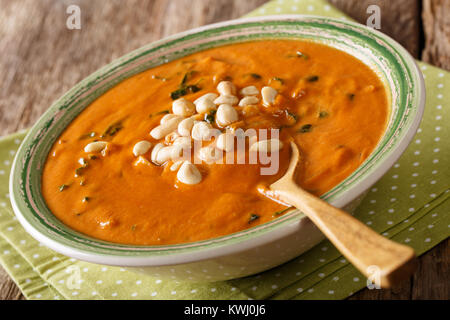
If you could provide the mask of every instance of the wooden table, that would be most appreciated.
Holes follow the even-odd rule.
[[[180,31],[211,23],[240,17],[262,4],[267,0],[121,0],[102,1],[82,0],[61,1],[51,0],[0,0],[0,135],[5,135],[31,126],[50,105],[57,98],[76,83],[100,67],[128,52],[150,42]],[[366,6],[376,3],[381,7],[381,30],[387,33],[404,45],[415,57],[450,70],[450,1],[444,0],[377,0],[329,0],[333,4],[364,24],[368,16]],[[448,239],[421,257],[419,269],[411,279],[400,287],[389,290],[362,290],[349,299],[449,299],[449,243]],[[0,266],[0,299],[23,299],[23,295]],[[71,3],[81,7],[81,30],[70,30],[66,28],[67,8]]]

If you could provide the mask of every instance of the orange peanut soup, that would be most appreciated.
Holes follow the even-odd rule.
[[[325,193],[352,173],[370,154],[384,132],[389,111],[385,88],[375,73],[359,60],[341,51],[316,43],[285,40],[267,40],[225,46],[203,51],[138,74],[120,83],[100,97],[83,111],[67,128],[52,147],[45,165],[42,180],[42,191],[49,208],[63,223],[80,232],[98,239],[124,244],[155,245],[184,243],[226,235],[267,222],[283,214],[287,207],[266,197],[258,191],[258,186],[269,184],[283,175],[289,161],[290,151],[288,139],[293,138],[303,155],[298,184],[318,196]],[[204,146],[219,142],[214,138],[202,142],[202,136],[213,128],[232,132],[238,129],[267,128],[279,129],[279,152],[275,146],[269,154],[279,156],[279,169],[275,175],[261,175],[260,169],[268,164],[230,164],[178,162],[168,151],[177,141],[190,144],[194,136]],[[226,151],[216,148],[210,156],[225,155]],[[202,101],[194,101],[209,93]],[[184,123],[181,129],[179,122],[188,118]]]

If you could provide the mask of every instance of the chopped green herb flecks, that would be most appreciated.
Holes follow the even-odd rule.
[[[207,122],[211,124],[215,122],[215,118],[216,110],[212,110],[207,114],[205,114],[205,116],[204,120]]]
[[[61,192],[69,187],[69,185],[63,184],[60,186],[59,187],[59,191]]]
[[[296,123],[298,120],[298,115],[294,113],[288,112],[287,112],[289,116],[293,118],[295,121]]]
[[[95,137],[96,136],[96,132],[90,132],[85,134],[82,135],[82,137],[81,135],[79,139],[81,140]]]
[[[348,99],[352,101],[354,100],[355,94],[351,93],[350,93],[348,94],[347,95]]]
[[[132,231],[135,231],[136,229],[136,225],[132,225],[131,228]]]
[[[312,127],[312,125],[310,124],[306,124],[302,126],[298,131],[300,133],[306,133],[311,131]]]
[[[308,77],[305,79],[309,82],[315,82],[319,80],[319,76],[315,75],[313,75]]]
[[[287,211],[291,209],[291,207],[275,212],[273,215],[273,217],[276,217],[281,215]]]
[[[100,137],[102,138],[111,137],[113,136],[122,129],[123,129],[123,125],[122,120],[120,120],[114,123],[109,126],[108,127]]]
[[[197,92],[201,90],[201,88],[196,85],[187,85],[189,86],[184,86],[174,91],[170,94],[173,101],[174,100],[178,99],[181,97],[189,93],[193,93]]]
[[[170,113],[170,111],[166,109],[166,110],[159,111],[152,114],[151,113],[149,117],[152,118],[150,117],[161,115]]]
[[[91,198],[89,197],[84,197],[82,201],[83,202],[87,202],[91,200]]]
[[[320,111],[319,114],[319,118],[324,118],[328,116],[329,115],[327,111]]]
[[[278,81],[282,86],[284,84],[284,80],[282,78],[276,77],[274,77],[270,79],[270,82],[274,81]]]
[[[85,168],[86,167],[80,167],[76,169],[75,170],[75,176],[77,177],[82,175]]]
[[[256,214],[251,214],[250,219],[249,217],[249,222],[248,222],[249,224],[256,220],[260,218],[260,216]]]
[[[262,76],[256,73],[250,73],[250,76],[254,77],[253,78],[258,80],[262,78]]]
[[[97,156],[93,154],[89,154],[88,157],[90,160],[95,160],[99,158]]]
[[[296,56],[300,58],[302,58],[306,60],[310,59],[309,58],[309,54],[308,56],[307,54],[300,51],[296,51]]]
[[[192,70],[191,70],[189,71],[184,75],[180,84],[180,88],[181,87],[186,85],[190,77],[198,71]]]

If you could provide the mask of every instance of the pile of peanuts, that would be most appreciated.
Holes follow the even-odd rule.
[[[238,98],[235,85],[229,81],[220,81],[217,86],[218,93],[207,93],[192,102],[184,98],[180,98],[172,102],[172,111],[161,118],[160,124],[150,131],[150,136],[154,139],[160,141],[153,145],[150,141],[144,140],[137,142],[133,148],[133,155],[138,158],[135,164],[150,163],[142,156],[151,151],[150,158],[152,162],[158,165],[163,165],[171,161],[170,171],[177,171],[177,178],[180,183],[191,185],[197,184],[202,181],[202,176],[196,165],[188,160],[180,160],[184,150],[190,150],[194,141],[206,141],[211,140],[213,127],[211,123],[205,121],[205,115],[215,111],[215,124],[222,133],[218,135],[214,142],[200,149],[198,156],[201,160],[207,163],[214,163],[223,156],[223,152],[229,152],[234,150],[234,135],[225,131],[229,126],[239,121],[239,114],[233,106],[245,107],[254,106],[260,102],[259,94],[261,93],[262,103],[266,106],[273,104],[278,93],[274,88],[268,86],[262,87],[261,92],[254,86],[248,86],[239,91],[241,99]],[[276,151],[282,148],[282,142],[270,140],[259,141],[250,146],[250,151]],[[88,153],[95,152],[101,152],[106,148],[108,143],[103,141],[98,141],[87,144],[84,151]]]

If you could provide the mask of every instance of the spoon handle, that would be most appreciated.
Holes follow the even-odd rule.
[[[392,241],[383,237],[343,210],[334,207],[317,197],[307,192],[292,182],[282,188],[276,190],[280,199],[296,207],[312,220],[315,224],[348,260],[362,273],[380,287],[389,288],[410,277],[415,270],[417,262],[412,248]]]

